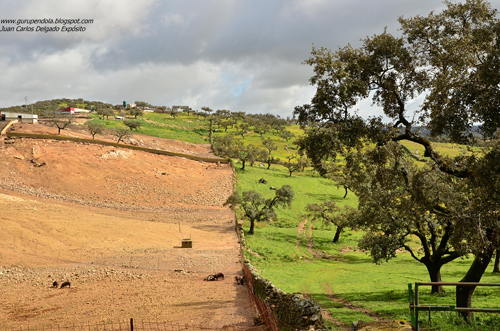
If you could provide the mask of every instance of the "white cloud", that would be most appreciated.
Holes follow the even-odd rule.
[[[47,18],[94,18],[93,24],[87,24],[84,33],[0,33],[0,68],[4,78],[0,83],[3,92],[0,107],[23,104],[26,95],[33,101],[64,97],[117,103],[140,100],[160,105],[186,104],[194,108],[203,106],[249,112],[270,112],[290,117],[294,107],[309,102],[315,91],[309,84],[311,68],[300,63],[309,57],[312,43],[332,49],[351,43],[356,46],[361,38],[382,32],[385,25],[396,34],[398,16],[426,15],[433,9],[439,11],[443,4],[434,0],[381,0],[373,3],[362,0],[215,0],[211,1],[199,0],[170,1],[152,0],[77,0],[62,2],[58,0],[40,0],[0,1],[0,19]],[[368,103],[360,105],[360,113],[370,114],[376,111]],[[500,7],[500,0],[493,0],[492,7]]]
[[[189,25],[189,24],[192,19],[192,17],[188,17],[183,15],[179,13],[168,13],[164,15],[163,22],[166,27],[173,25],[185,26]]]

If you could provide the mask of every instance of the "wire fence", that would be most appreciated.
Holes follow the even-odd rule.
[[[245,277],[248,287],[249,297],[254,315],[258,312],[259,317],[265,325],[268,331],[279,331],[280,329],[278,326],[278,321],[272,310],[271,306],[255,294],[253,280],[252,275],[246,264],[244,262],[243,253],[243,249],[240,226],[238,222],[234,222],[236,223],[236,232],[237,232],[240,244],[240,251],[242,267],[244,272]]]
[[[259,313],[261,319],[266,326],[268,331],[279,331],[280,329],[278,326],[277,318],[275,316],[272,310],[270,305],[268,304],[254,293],[252,277],[250,271],[244,263],[243,269],[244,267],[245,277],[248,280],[249,296],[252,306],[256,307]]]
[[[241,326],[231,325],[226,325],[222,327],[213,327],[188,324],[181,324],[173,322],[151,321],[145,321],[135,320],[131,318],[129,321],[115,322],[104,322],[79,324],[63,325],[56,324],[36,326],[12,327],[2,327],[0,324],[0,331],[86,331],[99,331],[103,330],[110,331],[218,331],[222,330],[227,331],[239,331],[252,330],[252,328],[242,328]]]

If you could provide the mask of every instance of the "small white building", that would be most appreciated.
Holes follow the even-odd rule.
[[[83,109],[79,108],[71,107],[65,107],[67,108],[62,108],[55,111],[54,114],[66,114],[64,115],[72,114],[70,115],[79,114],[86,114],[90,113],[90,110]]]
[[[38,122],[38,115],[34,114],[21,113],[11,112],[4,112],[0,111],[0,120],[3,121],[7,121],[16,120],[16,118],[19,122],[26,123],[30,123],[37,124]]]

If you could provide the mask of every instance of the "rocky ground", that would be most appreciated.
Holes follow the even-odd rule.
[[[222,204],[231,193],[233,172],[230,165],[199,162],[183,158],[157,155],[113,147],[51,140],[15,139],[0,147],[0,319],[3,327],[30,327],[54,324],[94,324],[102,321],[117,322],[131,319],[170,322],[220,329],[228,325],[244,329],[254,324],[246,286],[235,285],[234,276],[241,273],[241,259],[238,240],[234,228],[234,214]],[[198,145],[135,135],[126,143],[203,156],[213,156],[209,145]],[[14,131],[57,134],[57,129],[42,125],[16,124]],[[80,126],[62,131],[62,135],[90,137]],[[206,275],[223,271],[226,279],[212,282],[203,281]],[[52,282],[71,281],[71,288],[52,288]],[[193,248],[180,248],[182,239],[192,239]],[[99,139],[114,139],[95,136]]]

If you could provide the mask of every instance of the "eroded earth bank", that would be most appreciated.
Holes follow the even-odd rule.
[[[234,276],[241,273],[239,242],[234,229],[234,214],[222,204],[231,193],[233,172],[229,164],[208,163],[112,147],[63,141],[16,138],[0,146],[0,318],[4,327],[20,327],[56,324],[93,324],[103,321],[117,322],[131,319],[170,322],[221,329],[225,326],[252,327],[253,319],[246,286],[235,285]],[[211,155],[210,145],[197,145],[134,135],[134,144],[203,156]],[[15,131],[56,133],[56,129],[39,125],[16,124]],[[214,272],[224,272],[225,280],[208,282],[203,279]],[[90,137],[81,130],[64,130],[63,135]],[[71,288],[51,288],[54,281],[62,282],[71,281]],[[193,248],[178,248],[183,238],[192,238]]]

